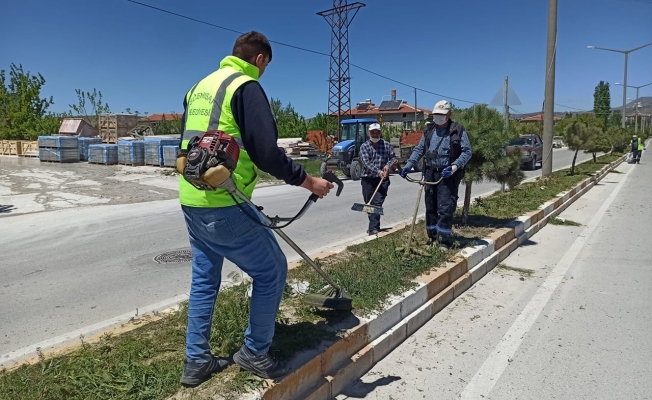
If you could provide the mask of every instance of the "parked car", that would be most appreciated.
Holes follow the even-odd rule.
[[[552,147],[555,148],[560,148],[565,147],[565,144],[562,136],[553,136],[553,140]]]
[[[511,140],[506,149],[517,148],[521,151],[521,165],[530,170],[535,170],[538,162],[542,162],[543,150],[543,143],[541,138],[536,134],[529,134],[525,135],[521,135],[519,138]]]

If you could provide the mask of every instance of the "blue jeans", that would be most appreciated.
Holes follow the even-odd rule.
[[[221,280],[221,275],[224,258],[228,259],[250,276],[253,280],[249,325],[245,333],[245,344],[256,355],[267,354],[273,338],[276,317],[284,289],[287,273],[287,260],[271,230],[252,221],[237,205],[219,208],[201,208],[182,206],[189,235],[190,246],[193,252],[192,269],[192,279],[188,309],[188,323],[186,341],[186,360],[200,362],[210,360],[211,354],[209,341],[211,334],[212,318]],[[251,206],[243,205],[248,214],[255,218],[263,218]]]

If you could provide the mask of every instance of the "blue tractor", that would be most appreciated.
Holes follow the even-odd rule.
[[[321,171],[322,175],[327,171],[335,172],[340,169],[345,176],[354,180],[359,180],[362,172],[362,166],[359,160],[359,153],[360,147],[368,138],[368,129],[371,124],[378,123],[377,119],[369,118],[361,119],[349,119],[341,121],[341,140],[333,147],[331,157],[321,164]],[[414,146],[401,146],[399,142],[391,144],[395,147],[395,152],[399,163],[404,163],[410,155]],[[416,171],[421,171],[423,168],[423,157],[414,169]],[[397,137],[395,141],[400,141]]]
[[[369,118],[362,119],[349,119],[341,121],[341,136],[340,140],[333,148],[330,158],[323,162],[321,166],[322,174],[327,171],[335,172],[340,169],[346,176],[354,180],[359,180],[362,172],[362,167],[359,160],[359,152],[360,146],[368,139],[368,129],[371,124],[378,123],[377,119]]]

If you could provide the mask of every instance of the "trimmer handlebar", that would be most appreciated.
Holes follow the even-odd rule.
[[[343,183],[333,172],[329,171],[328,171],[321,177],[326,180],[327,180],[332,183],[336,184],[337,186],[336,196],[340,195],[343,189],[344,184]],[[319,199],[318,195],[312,193],[309,198],[309,201],[315,202]]]
[[[429,182],[425,181],[422,177],[422,180],[416,180],[406,175],[405,178],[407,181],[420,184],[421,185],[436,185],[440,183],[443,179],[443,177],[438,180],[439,181],[433,182]]]

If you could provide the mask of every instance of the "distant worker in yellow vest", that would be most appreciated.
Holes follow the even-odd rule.
[[[179,195],[193,253],[191,286],[189,298],[184,370],[180,382],[185,386],[197,386],[228,366],[228,359],[212,355],[209,342],[214,308],[220,285],[224,257],[234,263],[253,279],[249,325],[245,333],[244,345],[232,357],[239,366],[263,378],[272,379],[281,377],[288,372],[287,367],[268,352],[273,338],[276,317],[285,286],[287,273],[287,260],[271,230],[253,221],[251,217],[260,218],[258,211],[251,207],[240,208],[226,190],[205,191],[196,189],[180,175]],[[291,185],[300,186],[323,198],[333,186],[329,181],[308,175],[301,165],[292,161],[277,145],[278,133],[266,94],[258,82],[272,58],[271,45],[264,35],[257,32],[249,32],[236,39],[232,54],[221,61],[220,68],[200,81],[190,89],[184,100],[184,115],[182,121],[181,151],[187,150],[189,141],[194,137],[201,136],[207,131],[219,130],[235,138],[240,146],[240,155],[233,177],[237,187],[251,199],[257,179],[258,168]]]
[[[645,148],[644,143],[643,145],[643,140],[639,138],[637,138],[637,135],[633,135],[632,141],[631,144],[631,148],[633,155],[633,159],[634,163],[639,164],[640,164],[640,160],[642,152]]]

